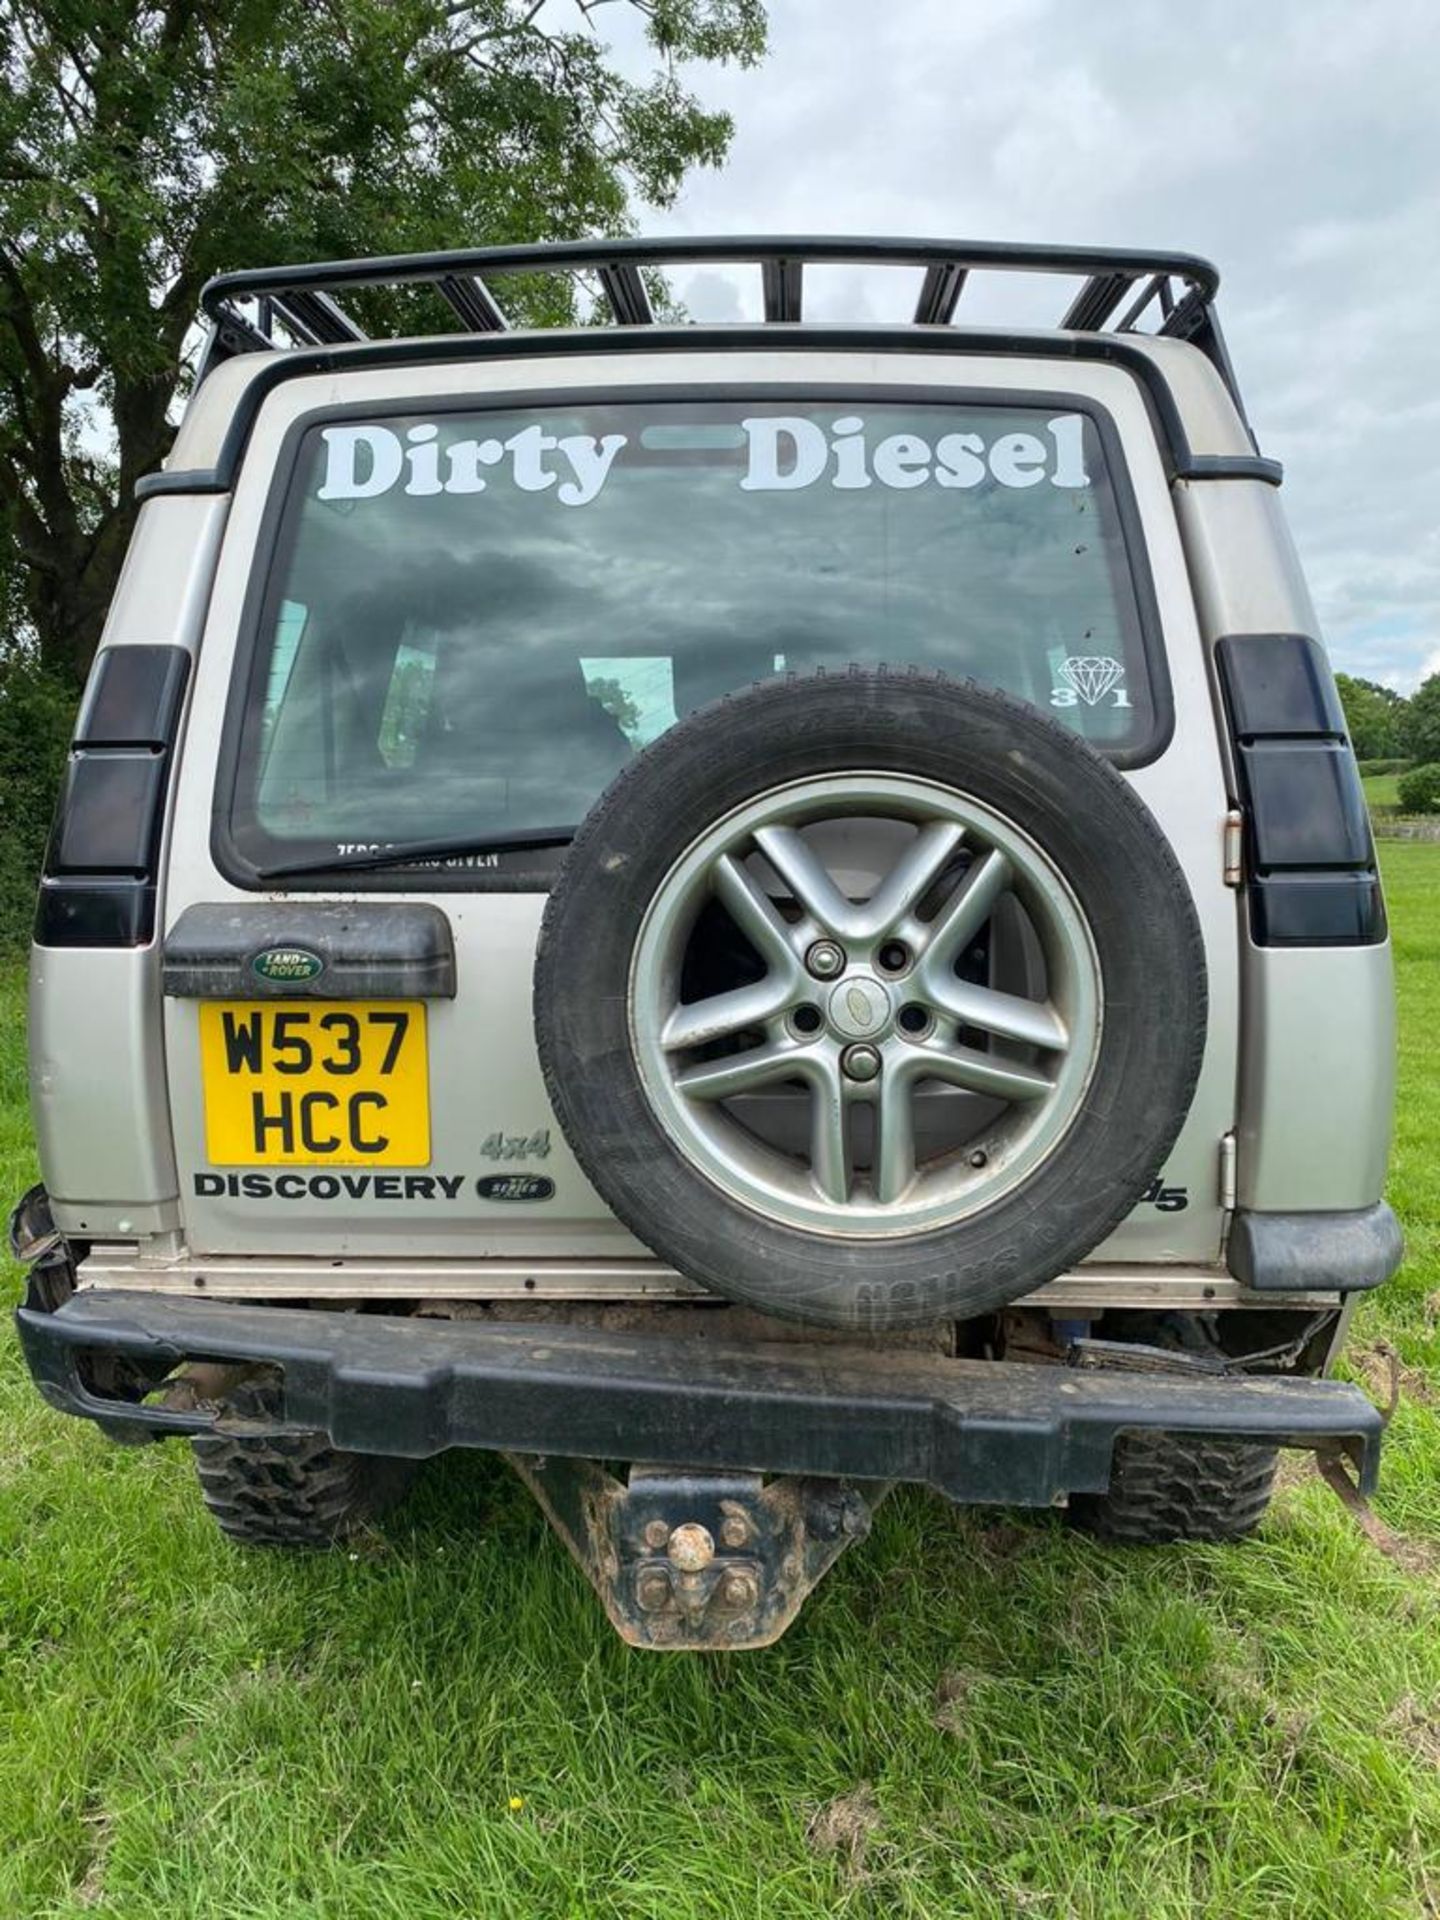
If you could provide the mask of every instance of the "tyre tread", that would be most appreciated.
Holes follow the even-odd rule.
[[[1116,1445],[1110,1488],[1106,1493],[1073,1495],[1068,1510],[1072,1523],[1099,1538],[1123,1545],[1169,1544],[1188,1541],[1235,1542],[1255,1533],[1270,1502],[1278,1460],[1275,1447],[1226,1437],[1170,1432],[1122,1434]]]
[[[318,1549],[329,1547],[361,1531],[402,1494],[415,1468],[409,1461],[337,1449],[323,1433],[244,1434],[216,1432],[191,1438],[202,1499],[222,1532],[240,1544]],[[232,1408],[245,1416],[268,1409],[261,1397],[244,1389],[232,1399]]]

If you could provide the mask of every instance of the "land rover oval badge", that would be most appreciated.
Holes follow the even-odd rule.
[[[251,969],[259,978],[273,984],[286,984],[307,982],[316,978],[324,971],[325,963],[321,957],[309,949],[297,946],[276,946],[262,950],[254,956],[251,962]]]

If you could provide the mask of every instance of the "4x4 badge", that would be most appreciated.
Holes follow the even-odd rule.
[[[319,955],[303,947],[277,947],[261,950],[251,960],[251,969],[259,978],[272,983],[306,982],[315,979],[324,971],[325,962]]]

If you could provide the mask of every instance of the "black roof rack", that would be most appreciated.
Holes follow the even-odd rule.
[[[493,247],[303,264],[223,274],[205,286],[201,306],[214,326],[202,374],[219,359],[275,347],[277,326],[292,345],[311,347],[364,341],[368,336],[337,296],[372,289],[431,286],[455,314],[458,332],[498,333],[509,327],[490,282],[515,274],[593,274],[617,328],[645,328],[657,323],[645,277],[673,266],[711,264],[759,266],[765,322],[793,324],[803,321],[805,267],[833,264],[924,269],[912,324],[925,327],[949,326],[971,277],[977,273],[1060,275],[1084,280],[1055,323],[1061,329],[1087,333],[1134,333],[1148,314],[1151,332],[1189,340],[1211,359],[1239,406],[1239,396],[1213,306],[1220,278],[1214,266],[1198,256],[1147,251],[958,241],[811,235],[771,237],[652,237]],[[253,320],[240,308],[257,302]]]

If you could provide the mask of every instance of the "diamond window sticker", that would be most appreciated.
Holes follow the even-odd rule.
[[[1076,697],[1090,707],[1098,705],[1124,678],[1125,668],[1122,662],[1110,656],[1067,656],[1059,662],[1058,677],[1065,685],[1054,690],[1060,699],[1051,698],[1053,704],[1073,704]],[[1071,699],[1063,698],[1067,689]]]

